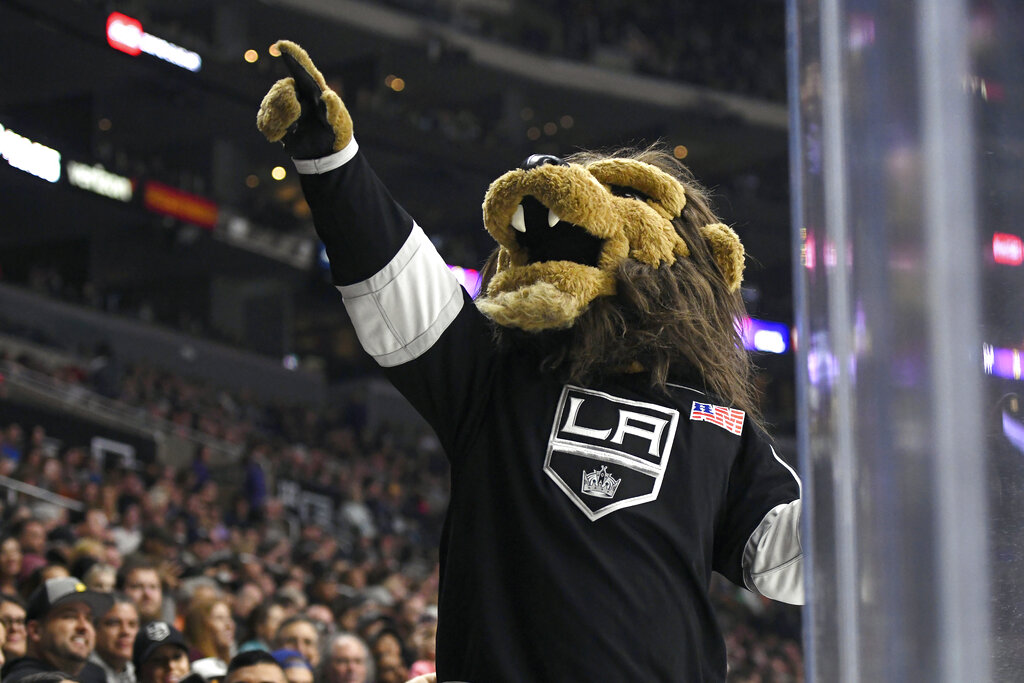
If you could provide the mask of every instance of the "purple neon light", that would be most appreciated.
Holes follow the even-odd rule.
[[[791,347],[789,327],[785,324],[761,320],[753,318],[746,318],[742,326],[742,333],[745,349],[779,354],[787,352]]]
[[[478,270],[465,268],[457,266],[449,265],[448,267],[462,286],[471,296],[475,298],[479,292],[481,284],[481,276]]]

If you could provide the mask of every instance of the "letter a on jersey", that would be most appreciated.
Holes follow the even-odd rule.
[[[563,390],[556,412],[543,470],[592,522],[616,510],[655,500],[658,496],[669,457],[679,417],[678,411],[660,405],[629,400],[605,393],[566,385]]]

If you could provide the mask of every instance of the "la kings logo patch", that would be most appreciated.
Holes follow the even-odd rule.
[[[592,522],[616,510],[657,500],[679,419],[678,411],[664,406],[620,398],[601,392],[566,385],[563,390],[556,412],[543,470]]]

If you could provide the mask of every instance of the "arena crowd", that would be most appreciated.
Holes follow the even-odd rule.
[[[132,364],[112,378],[86,364],[53,368],[24,355],[2,358],[16,367],[30,367],[212,436],[242,444],[242,460],[226,469],[213,466],[207,450],[198,448],[192,462],[177,468],[157,462],[142,463],[136,469],[104,467],[85,447],[39,425],[0,421],[0,474],[81,502],[81,512],[9,492],[0,515],[0,621],[5,683],[39,674],[42,662],[66,661],[53,652],[84,651],[94,667],[63,671],[82,683],[128,683],[177,683],[191,673],[210,681],[222,678],[236,653],[264,649],[281,663],[290,683],[399,682],[433,669],[438,576],[437,549],[447,498],[447,471],[444,457],[431,433],[410,428],[368,428],[359,402],[331,410],[275,405],[146,366]],[[730,681],[790,683],[803,680],[799,609],[767,601],[716,578],[712,593],[728,646]],[[49,610],[31,601],[37,589],[64,585],[52,580],[71,575],[93,590],[113,597],[74,622],[52,615],[67,604],[56,598]],[[292,505],[297,489],[329,498],[331,515],[310,516]]]

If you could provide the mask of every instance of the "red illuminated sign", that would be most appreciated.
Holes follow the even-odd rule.
[[[992,248],[993,258],[996,263],[1014,266],[1021,265],[1024,261],[1024,242],[1019,236],[1003,233],[993,233]]]
[[[140,21],[118,12],[113,12],[108,16],[106,33],[108,42],[111,47],[136,57],[143,52],[180,67],[196,72],[201,68],[202,58],[197,53],[145,32]]]
[[[141,22],[118,12],[114,12],[108,16],[106,33],[108,42],[111,47],[131,55],[136,56],[142,53],[141,45],[142,39],[144,33]]]
[[[212,230],[217,225],[218,217],[218,208],[217,204],[207,199],[155,181],[148,181],[145,187],[143,200],[145,207],[155,212],[171,216]]]

